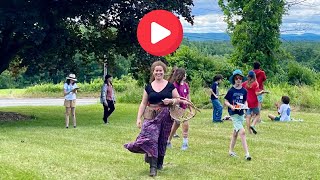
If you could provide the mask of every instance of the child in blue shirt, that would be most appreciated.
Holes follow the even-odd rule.
[[[220,95],[219,92],[219,85],[221,82],[223,78],[223,77],[220,73],[213,78],[213,83],[210,90],[211,92],[211,98],[213,110],[213,122],[222,122],[222,115],[223,107],[220,102],[218,96]]]
[[[251,161],[251,157],[249,154],[246,138],[245,134],[245,130],[243,126],[244,118],[244,110],[242,109],[236,109],[234,105],[238,103],[245,104],[247,104],[247,92],[242,86],[242,82],[244,81],[244,77],[241,70],[235,70],[229,80],[233,85],[234,86],[230,88],[225,97],[225,104],[228,108],[228,112],[231,117],[233,123],[234,129],[233,131],[229,149],[229,155],[233,157],[237,156],[235,152],[234,153],[234,149],[238,135],[239,134],[241,139],[242,145],[244,149],[245,153],[245,159],[249,161],[250,159]]]

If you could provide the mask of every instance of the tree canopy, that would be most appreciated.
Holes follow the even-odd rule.
[[[228,25],[228,32],[231,36],[231,42],[235,49],[232,58],[233,62],[238,66],[244,66],[248,65],[252,66],[253,62],[257,61],[261,62],[266,70],[270,72],[276,72],[277,59],[277,55],[281,41],[279,40],[280,36],[280,26],[282,22],[282,17],[285,12],[285,0],[219,0],[219,5],[222,9],[225,16],[225,20]]]
[[[136,37],[136,29],[140,19],[147,13],[156,9],[162,9],[170,11],[186,19],[189,23],[193,23],[193,17],[191,14],[191,8],[193,5],[193,0],[171,0],[169,1],[157,0],[150,1],[148,0],[65,0],[13,0],[9,1],[0,1],[0,74],[9,67],[9,63],[14,59],[19,59],[20,65],[28,68],[29,73],[33,73],[32,69],[43,69],[53,75],[58,73],[61,68],[65,71],[80,71],[77,67],[78,63],[88,63],[88,56],[93,56],[101,62],[107,59],[110,65],[114,64],[113,58],[115,54],[120,54],[126,56],[135,54],[138,57],[146,57],[146,59],[140,59],[133,65],[137,66],[150,63],[148,60],[156,58],[145,53],[138,44]],[[78,54],[77,58],[73,57]]]

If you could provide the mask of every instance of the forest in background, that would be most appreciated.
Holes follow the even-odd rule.
[[[194,80],[200,81],[203,87],[208,87],[211,83],[212,79],[215,74],[221,74],[225,77],[229,77],[234,69],[239,68],[232,63],[229,59],[234,50],[231,44],[225,41],[191,41],[185,40],[180,47],[175,53],[169,56],[165,57],[165,60],[170,67],[177,66],[187,68],[188,79],[191,83]],[[293,41],[293,42],[288,41],[281,44],[281,51],[276,56],[278,59],[277,68],[277,72],[271,72],[264,68],[262,63],[262,67],[267,73],[269,83],[277,84],[282,83],[288,83],[294,85],[313,85],[317,82],[320,69],[320,42]],[[55,84],[64,81],[67,74],[63,73],[70,67],[61,65],[61,69],[57,69],[55,74],[49,73],[49,67],[44,67],[32,66],[21,68],[19,67],[20,59],[16,59],[10,63],[10,67],[0,75],[0,89],[17,88],[23,88],[39,84],[51,83]],[[74,65],[76,69],[77,75],[79,82],[89,82],[95,79],[103,77],[103,63],[96,60],[94,54],[87,57],[83,57],[80,53],[73,56],[73,61],[79,63]],[[120,55],[114,55],[115,63],[108,66],[108,72],[115,77],[120,78],[124,75],[129,75],[138,81],[140,85],[146,83],[148,79],[148,75],[144,74],[136,67],[132,66],[133,62],[138,60],[134,55],[126,58]],[[246,72],[253,67],[251,63],[241,69]],[[86,58],[88,65],[80,63],[81,58]]]

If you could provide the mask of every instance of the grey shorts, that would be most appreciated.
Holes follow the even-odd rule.
[[[260,110],[257,106],[256,108],[250,108],[246,111],[246,115],[256,114],[256,115],[260,114]]]

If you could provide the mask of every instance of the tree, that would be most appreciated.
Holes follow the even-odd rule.
[[[73,59],[76,53],[81,52],[84,56],[89,55],[94,52],[96,59],[103,61],[107,58],[110,65],[114,64],[113,60],[114,54],[119,54],[127,56],[136,52],[141,52],[136,36],[136,29],[140,19],[147,13],[156,9],[164,9],[175,13],[186,19],[188,22],[193,23],[193,16],[191,16],[191,7],[193,4],[193,0],[173,0],[169,1],[157,0],[150,1],[146,0],[71,0],[12,0],[10,1],[0,1],[0,73],[7,69],[11,60],[18,56],[22,59],[21,66],[28,66],[30,73],[32,73],[32,66],[40,68],[48,68],[48,72],[52,74],[57,73],[57,69],[62,66],[77,70],[76,64]],[[83,63],[86,63],[84,58],[82,58]]]
[[[228,24],[228,28],[227,30],[231,37],[231,42],[235,49],[231,59],[236,66],[244,67],[242,66],[248,66],[252,67],[253,62],[257,61],[261,62],[263,67],[269,72],[276,72],[277,56],[278,51],[281,43],[279,39],[280,33],[280,26],[282,22],[282,17],[285,12],[285,0],[219,0],[219,5],[222,9],[225,16],[225,20]]]

